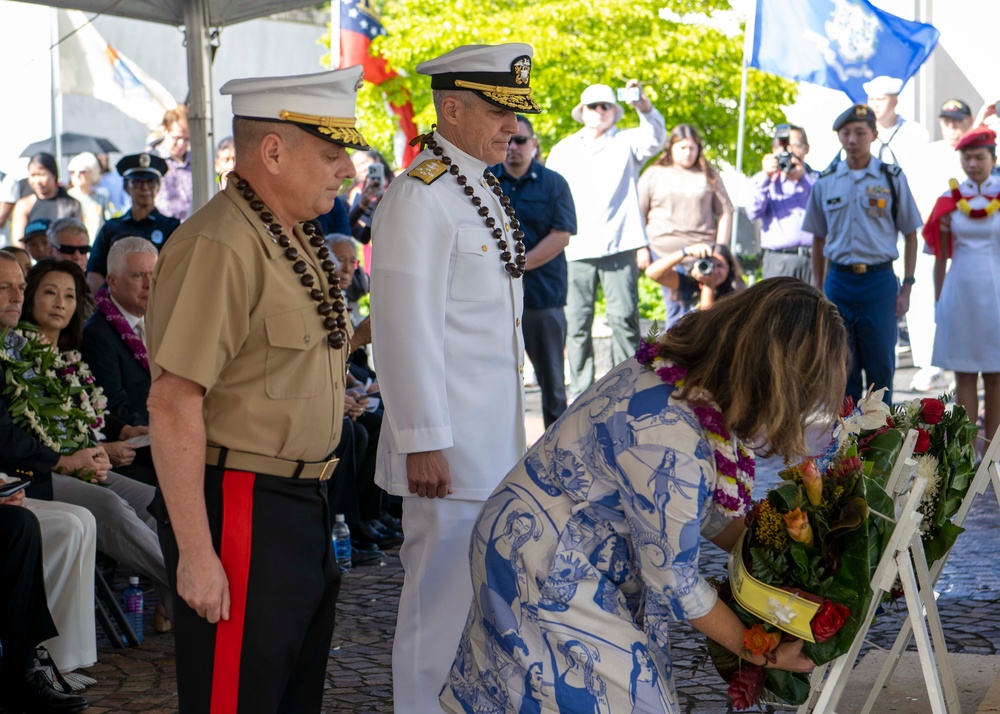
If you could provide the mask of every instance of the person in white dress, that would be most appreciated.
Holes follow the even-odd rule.
[[[982,373],[985,389],[985,424],[987,436],[992,437],[1000,423],[1000,335],[995,328],[1000,322],[1000,212],[1000,178],[991,174],[996,162],[996,132],[982,125],[966,133],[956,145],[967,178],[961,183],[952,180],[950,190],[939,199],[924,229],[925,239],[935,253],[936,332],[932,360],[935,365],[956,371],[957,400],[973,419],[978,413],[978,376]]]
[[[948,178],[961,176],[960,154],[954,148],[960,138],[974,126],[970,106],[960,99],[952,98],[942,104],[939,111],[939,122],[942,139],[928,144],[918,158],[920,170],[908,176],[922,220],[927,220]],[[921,392],[940,391],[948,387],[950,380],[941,368],[931,361],[936,326],[932,320],[927,318],[933,315],[935,296],[932,277],[936,258],[926,247],[917,253],[916,275],[918,279],[911,291],[910,315],[915,317],[907,321],[911,354],[914,366],[918,368],[911,381],[910,390]]]

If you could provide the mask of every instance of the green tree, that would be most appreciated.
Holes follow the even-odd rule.
[[[730,37],[705,25],[681,24],[660,19],[658,10],[665,8],[681,13],[729,10],[728,0],[451,0],[429,3],[412,0],[385,0],[381,18],[389,36],[377,38],[373,50],[381,53],[402,75],[376,87],[366,83],[359,95],[359,124],[370,141],[391,156],[393,127],[385,99],[400,100],[408,90],[420,129],[427,130],[435,121],[428,78],[415,73],[416,64],[464,44],[486,44],[522,41],[534,46],[532,90],[544,113],[532,119],[544,150],[580,127],[569,115],[586,85],[601,82],[617,88],[630,78],[639,78],[669,127],[684,122],[693,124],[703,133],[707,158],[735,165],[743,36]],[[758,171],[760,156],[770,150],[773,126],[783,120],[782,106],[794,101],[794,83],[751,69],[748,86],[747,129],[744,171]],[[625,127],[638,123],[634,112],[628,110],[620,126]]]

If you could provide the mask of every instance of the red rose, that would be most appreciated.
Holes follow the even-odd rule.
[[[850,616],[850,612],[847,607],[827,600],[823,604],[810,623],[812,631],[817,642],[823,643],[838,632]]]
[[[761,667],[744,661],[729,681],[728,694],[735,710],[746,710],[755,706],[762,693],[765,676],[764,669]]]
[[[944,404],[940,399],[932,398],[923,398],[920,400],[921,406],[920,417],[922,421],[929,425],[937,424],[941,421],[945,409]]]
[[[914,453],[921,454],[926,452],[930,448],[931,442],[930,433],[927,431],[918,427],[916,430],[918,432],[918,436],[914,450]]]

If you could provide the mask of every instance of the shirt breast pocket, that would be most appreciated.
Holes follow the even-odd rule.
[[[824,200],[823,209],[827,224],[827,234],[828,240],[843,237],[843,233],[848,227],[848,223],[850,219],[850,212],[848,209],[847,201],[844,197],[835,196]]]
[[[265,331],[268,342],[265,367],[265,391],[268,397],[274,399],[299,399],[315,397],[320,393],[319,380],[306,376],[322,374],[324,354],[319,347],[326,342],[326,333],[322,328],[321,318],[313,306],[265,317]]]
[[[865,219],[879,231],[887,231],[895,234],[892,215],[892,200],[890,194],[875,194],[871,196],[864,195],[860,198],[859,205],[860,215],[865,216]]]
[[[496,241],[487,233],[480,231],[460,230],[457,236],[455,262],[450,288],[450,298],[457,301],[488,302],[498,300],[500,296],[500,280],[502,269]]]

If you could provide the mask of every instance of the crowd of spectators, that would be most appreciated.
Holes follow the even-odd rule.
[[[6,375],[0,397],[0,471],[31,484],[0,499],[0,573],[21,572],[26,577],[0,580],[0,639],[8,656],[0,678],[0,704],[34,711],[78,711],[83,698],[55,690],[40,679],[33,662],[34,645],[44,642],[58,667],[74,671],[97,661],[93,592],[96,551],[130,574],[139,574],[156,593],[155,630],[169,631],[172,605],[154,520],[147,511],[157,482],[148,442],[150,367],[146,356],[144,319],[157,252],[192,211],[192,182],[187,108],[170,111],[144,151],[122,157],[112,169],[107,155],[83,153],[70,158],[66,183],[53,156],[42,152],[29,158],[25,181],[0,181],[0,224],[9,223],[12,244],[0,250],[0,359]],[[779,125],[771,152],[763,157],[746,215],[759,223],[764,278],[784,275],[811,282],[830,296],[844,314],[855,352],[851,389],[857,396],[866,385],[891,387],[897,319],[929,294],[910,321],[919,390],[945,386],[942,367],[956,371],[959,402],[978,414],[978,374],[986,384],[985,424],[991,433],[1000,420],[1000,364],[978,327],[1000,315],[1000,296],[990,266],[998,237],[995,133],[981,125],[995,115],[991,104],[974,119],[966,102],[952,98],[941,106],[942,141],[928,144],[926,133],[894,112],[901,83],[880,78],[870,84],[870,104],[853,106],[833,123],[845,152],[821,173],[806,163],[809,141],[802,126]],[[694,124],[681,123],[671,128],[634,81],[623,100],[637,112],[638,128],[618,130],[625,109],[610,86],[588,86],[571,115],[583,127],[553,146],[548,161],[529,120],[520,116],[504,162],[490,168],[514,208],[525,234],[523,339],[541,388],[545,426],[552,425],[567,408],[567,375],[572,399],[596,378],[591,335],[598,284],[603,288],[615,363],[632,355],[638,342],[638,271],[662,286],[667,329],[692,310],[704,310],[751,279],[728,244],[735,208]],[[384,157],[372,150],[352,154],[357,175],[328,214],[315,217],[338,269],[353,330],[338,464],[329,489],[330,513],[343,513],[352,533],[352,565],[376,562],[404,540],[398,500],[375,484],[376,455],[383,419],[379,382],[371,358],[367,304],[373,220],[394,172]],[[218,190],[224,189],[236,155],[232,138],[219,141],[215,163]],[[923,258],[916,256],[915,231],[925,221],[931,232]],[[943,207],[939,199],[955,177],[954,202]],[[860,234],[843,229],[849,219],[867,226]]]

